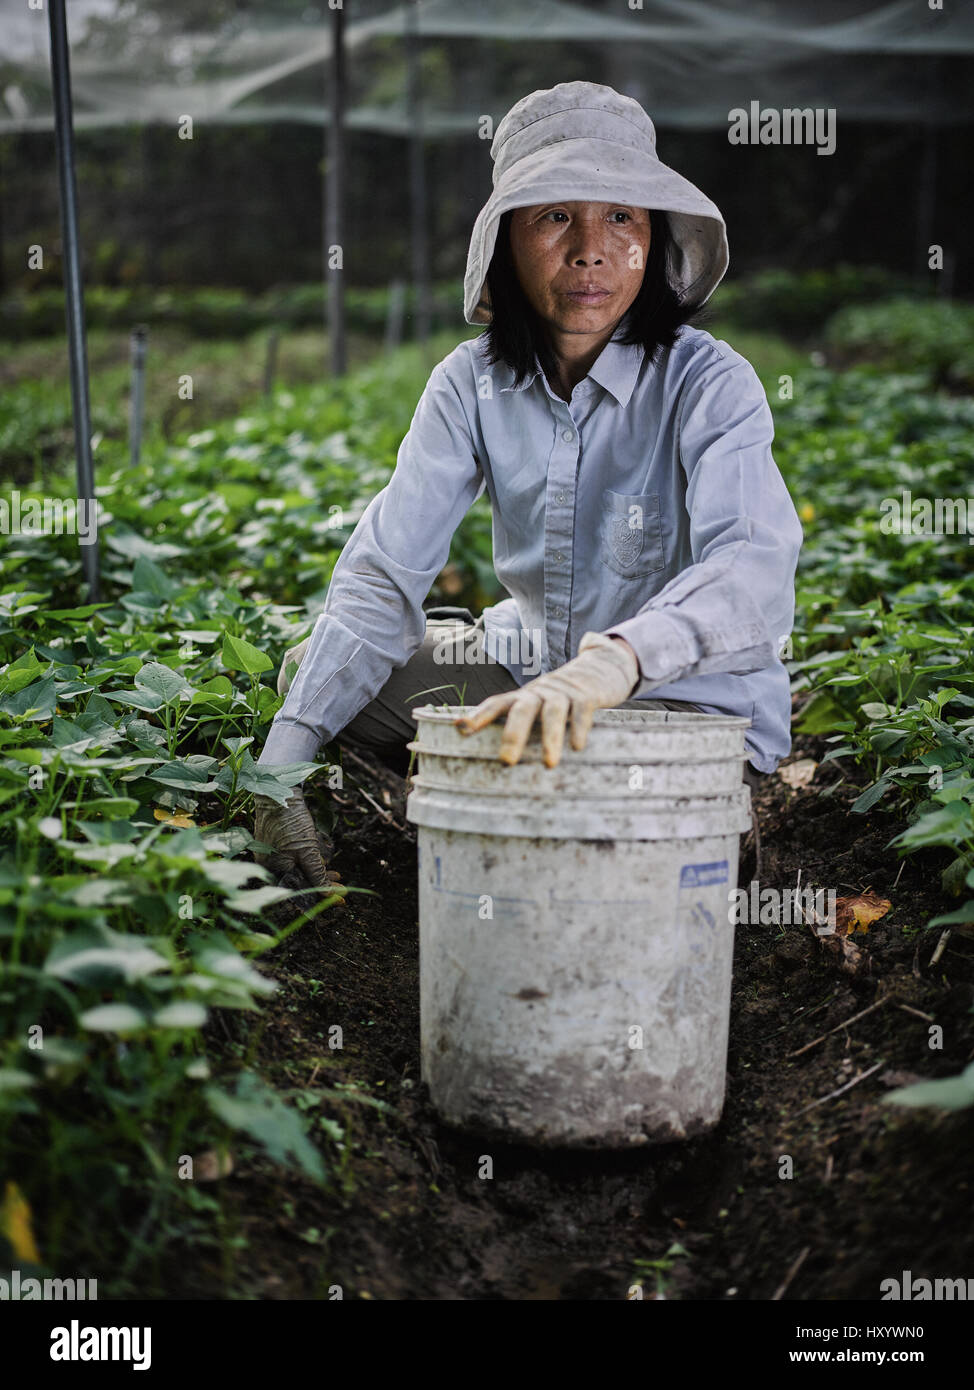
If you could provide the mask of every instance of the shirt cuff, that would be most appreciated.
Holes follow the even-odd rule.
[[[320,744],[317,734],[305,725],[275,719],[264,745],[263,751],[257,761],[257,766],[268,766],[299,762],[314,762]]]
[[[629,698],[638,698],[649,693],[658,686],[676,679],[697,663],[699,656],[696,643],[689,639],[679,625],[662,610],[642,613],[604,630],[607,636],[623,637],[635,651],[639,665],[641,680]]]

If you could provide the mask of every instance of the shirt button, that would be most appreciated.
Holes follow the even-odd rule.
[[[562,434],[563,440],[567,443],[573,442],[575,437],[574,432],[569,429],[565,429]]]
[[[554,557],[557,562],[561,562],[564,560],[564,556],[561,551],[556,552]]]
[[[556,499],[558,503],[564,503],[566,499],[564,492],[558,494]]]
[[[561,620],[564,616],[564,610],[559,607],[553,610],[554,617]]]

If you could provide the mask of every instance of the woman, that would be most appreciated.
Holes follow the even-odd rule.
[[[502,119],[492,143],[494,190],[474,225],[465,278],[465,318],[489,324],[482,336],[461,344],[432,371],[387,487],[371,502],[336,564],[323,613],[307,641],[286,656],[279,689],[299,667],[260,758],[261,765],[307,760],[338,734],[383,753],[402,747],[415,733],[410,709],[430,699],[478,707],[458,723],[468,733],[506,715],[500,758],[515,764],[539,715],[545,763],[558,764],[568,724],[573,748],[583,748],[595,710],[617,706],[683,708],[747,716],[751,768],[770,773],[790,748],[790,683],[777,651],[792,627],[800,522],[771,453],[774,423],[756,372],[737,352],[687,323],[719,284],[729,260],[721,213],[697,188],[657,159],[653,123],[638,103],[606,86],[572,81],[529,94]],[[486,487],[494,513],[494,568],[510,596],[475,623],[427,619],[421,607],[465,512]],[[299,790],[282,807],[258,796],[255,835],[276,851],[262,861],[288,883],[327,881],[316,832]]]

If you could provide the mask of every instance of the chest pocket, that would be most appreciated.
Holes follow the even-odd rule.
[[[658,494],[621,494],[605,489],[602,495],[602,513],[600,527],[600,560],[605,566],[616,574],[625,577],[645,576],[663,568],[665,563],[660,518],[660,500]]]

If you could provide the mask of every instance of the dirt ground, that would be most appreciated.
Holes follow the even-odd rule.
[[[868,887],[893,903],[883,920],[850,938],[860,953],[853,966],[805,925],[737,927],[726,1106],[720,1127],[707,1136],[626,1153],[546,1152],[491,1144],[493,1180],[477,1177],[484,1140],[443,1127],[429,1105],[420,1080],[415,832],[402,820],[403,783],[386,768],[348,763],[332,862],[346,884],[374,889],[376,896],[355,895],[289,940],[270,967],[282,986],[251,1042],[254,1063],[280,1087],[331,1092],[317,1110],[344,1128],[344,1145],[327,1191],[270,1165],[241,1164],[223,1186],[230,1224],[246,1252],[231,1277],[202,1261],[175,1297],[327,1298],[338,1284],[344,1297],[383,1300],[611,1300],[637,1296],[687,1300],[877,1300],[888,1276],[967,1277],[974,1267],[970,1165],[974,1111],[907,1110],[880,1103],[884,1092],[915,1079],[957,1074],[974,1055],[974,941],[954,934],[936,966],[929,965],[940,932],[919,930],[944,907],[936,853],[901,860],[885,845],[901,826],[887,814],[849,815],[857,790],[833,762],[820,766],[810,787],[793,791],[777,775],[763,779],[757,797],[763,844],[762,887],[794,887],[798,874],[852,895]],[[790,761],[823,756],[825,744],[797,739]],[[754,863],[748,838],[742,854],[741,883],[749,883]],[[927,1046],[931,1021],[943,1026],[943,1050]],[[327,1029],[342,1026],[344,1048],[329,1050]],[[784,1155],[792,1158],[793,1177],[782,1177]]]

